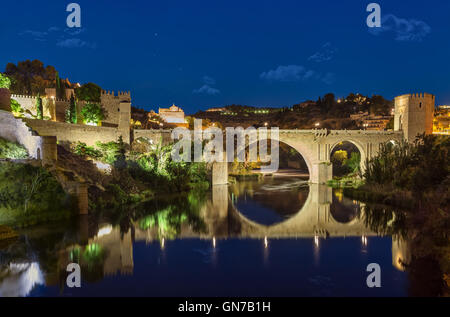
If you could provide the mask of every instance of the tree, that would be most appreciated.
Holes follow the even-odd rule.
[[[75,92],[77,99],[79,100],[96,103],[101,101],[101,87],[93,83],[87,83],[76,89]]]
[[[11,79],[11,85],[10,89],[13,94],[30,94],[34,95],[38,93],[42,94],[45,92],[45,88],[54,86],[56,75],[56,69],[52,66],[44,66],[42,62],[38,60],[27,60],[16,63],[18,64],[9,63],[6,65],[5,74]]]
[[[72,94],[70,98],[70,105],[68,111],[68,113],[66,113],[66,121],[68,121],[70,123],[76,124],[77,122],[77,110],[76,101],[74,95]]]
[[[9,77],[1,73],[0,74],[0,88],[5,88],[9,89],[11,85],[11,81]]]
[[[55,78],[56,86],[56,98],[59,99],[64,99],[66,98],[65,93],[65,86],[63,82],[61,80],[57,71],[56,74],[56,80]]]
[[[98,125],[99,122],[105,119],[105,112],[101,105],[96,103],[88,103],[82,108],[81,113],[82,116],[85,124],[94,124]]]
[[[36,113],[37,119],[43,120],[43,110],[42,99],[38,93],[36,100]]]

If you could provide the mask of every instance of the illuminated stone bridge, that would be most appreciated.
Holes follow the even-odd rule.
[[[297,151],[304,159],[308,168],[310,177],[310,182],[317,184],[325,183],[332,178],[332,173],[331,154],[334,148],[339,144],[343,142],[349,142],[355,145],[358,149],[361,155],[361,169],[364,170],[364,164],[367,158],[369,159],[378,153],[381,145],[390,142],[400,142],[403,138],[403,131],[377,131],[355,130],[329,130],[325,129],[305,130],[279,130],[278,136],[272,135],[268,128],[268,138],[271,140],[277,140],[288,145]],[[162,141],[166,144],[171,142],[171,130],[136,130],[135,138],[143,137],[148,139],[155,143]],[[226,183],[226,176],[218,174],[227,172],[226,167],[217,169],[219,173],[213,176],[213,184],[218,184]],[[220,165],[225,163],[215,163]]]

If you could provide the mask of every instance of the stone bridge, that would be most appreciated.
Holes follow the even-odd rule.
[[[270,129],[268,129],[268,138],[272,140],[277,140],[288,145],[297,151],[304,159],[308,167],[310,178],[310,182],[317,184],[325,183],[332,178],[332,173],[331,154],[334,148],[341,142],[349,142],[355,145],[358,149],[361,155],[361,169],[364,170],[364,162],[378,153],[381,145],[390,142],[400,142],[403,138],[403,131],[377,131],[355,130],[329,130],[325,129],[303,130],[280,130],[277,137],[271,135]],[[151,140],[154,144],[162,141],[164,145],[172,142],[171,135],[172,130],[136,130],[135,139],[142,137]],[[213,175],[213,184],[222,184],[224,179],[223,175]],[[227,168],[218,168],[219,173],[227,173]],[[217,162],[218,165],[225,164]]]

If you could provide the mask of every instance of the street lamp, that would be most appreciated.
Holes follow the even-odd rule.
[[[321,123],[317,122],[315,124],[316,127],[320,126],[320,124]]]

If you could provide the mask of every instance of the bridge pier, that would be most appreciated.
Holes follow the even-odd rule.
[[[327,181],[331,180],[333,176],[332,173],[332,163],[330,162],[324,161],[326,162],[313,163],[311,167],[310,176],[310,182],[314,184],[323,184],[327,183]]]

